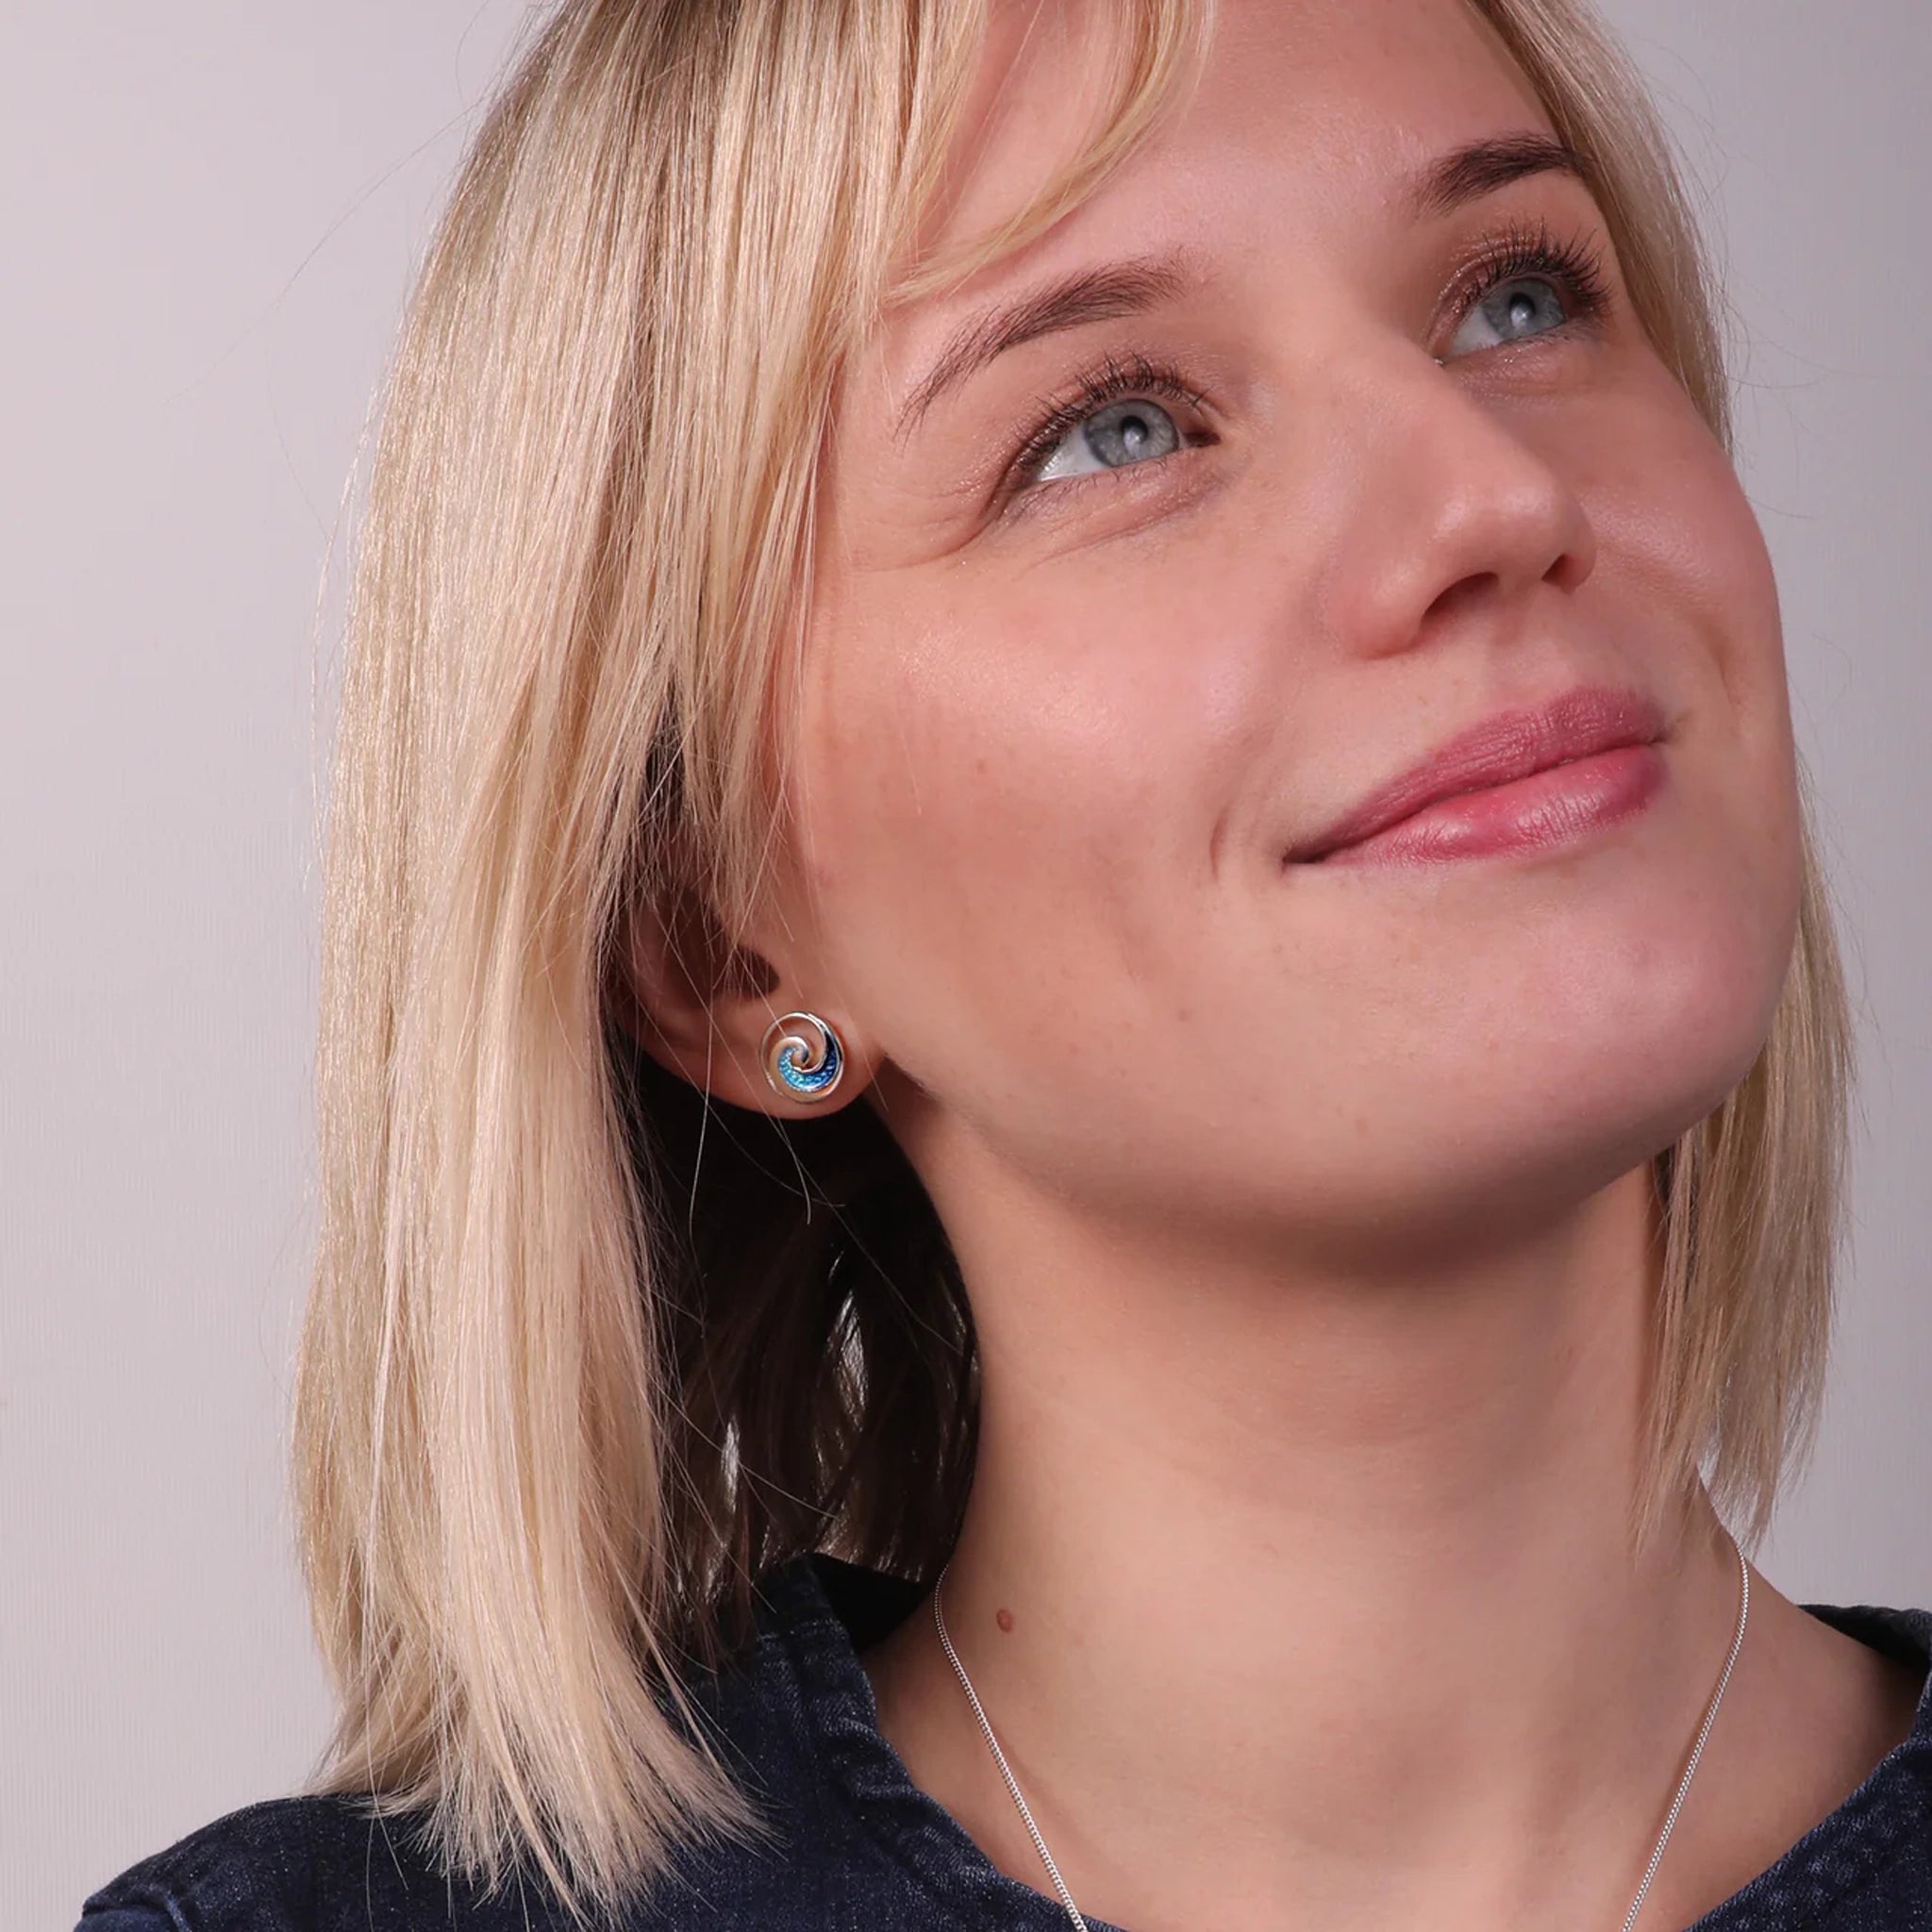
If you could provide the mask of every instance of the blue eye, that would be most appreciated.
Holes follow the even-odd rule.
[[[1541,225],[1529,230],[1512,230],[1489,246],[1478,264],[1478,293],[1469,308],[1451,345],[1452,353],[1472,353],[1526,340],[1568,325],[1595,323],[1608,310],[1609,288],[1597,253],[1579,242],[1558,242]],[[1469,339],[1475,324],[1490,334],[1490,340]]]
[[[1171,454],[1180,446],[1180,433],[1171,415],[1159,405],[1141,396],[1111,404],[1088,415],[1065,436],[1033,475],[1039,482],[1124,466]]]
[[[1170,409],[1153,399],[1158,397],[1188,409],[1198,409],[1203,400],[1174,367],[1139,355],[1124,364],[1108,358],[1080,380],[1071,400],[1048,406],[1046,417],[1013,460],[1008,473],[1014,489],[1024,491],[1037,482],[1058,481],[1142,464],[1177,452],[1187,441]]]
[[[1467,350],[1496,344],[1465,341],[1470,322],[1480,321],[1496,332],[1502,341],[1517,341],[1539,331],[1540,317],[1543,327],[1559,326],[1569,317],[1559,299],[1553,295],[1551,284],[1533,277],[1516,277],[1474,305],[1452,346]],[[1529,291],[1541,290],[1541,299]]]

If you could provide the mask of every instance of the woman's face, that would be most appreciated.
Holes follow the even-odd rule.
[[[1756,1058],[1785,977],[1796,922],[1798,824],[1778,608],[1761,535],[1724,453],[1639,328],[1603,217],[1581,181],[1548,166],[1503,182],[1473,164],[1422,208],[1420,185],[1452,150],[1552,128],[1490,28],[1460,0],[1229,0],[1198,92],[1071,218],[961,289],[898,311],[846,381],[828,470],[792,795],[801,840],[788,983],[842,1027],[944,1211],[948,1176],[994,1165],[1038,1193],[1116,1220],[1333,1246],[1431,1240],[1570,1202],[1644,1160],[1721,1102]],[[1553,782],[1536,842],[1454,849],[1474,817],[1524,830],[1524,794],[1500,795],[1346,863],[1290,857],[1429,753],[1503,713],[1534,711],[1586,688],[1654,705],[1661,740]],[[1072,12],[1002,8],[979,103],[998,108],[961,147],[940,242],[978,232],[1020,206],[1079,138],[1097,95]],[[971,365],[901,418],[968,321],[1074,274],[1097,277],[1072,321]],[[1474,286],[1457,275],[1499,236],[1525,244]],[[1560,255],[1598,263],[1601,314]],[[1119,391],[1071,401],[1111,364]]]

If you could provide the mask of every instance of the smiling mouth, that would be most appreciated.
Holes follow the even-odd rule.
[[[1571,843],[1586,834],[1636,816],[1655,799],[1666,777],[1665,758],[1655,744],[1620,747],[1541,770],[1518,780],[1462,792],[1439,801],[1371,837],[1336,848],[1308,863],[1331,867],[1432,862],[1540,849]]]
[[[1668,774],[1659,743],[1666,730],[1661,708],[1645,694],[1586,685],[1539,708],[1501,712],[1454,738],[1377,789],[1285,856],[1284,865],[1421,862],[1556,845],[1640,813],[1657,795]]]

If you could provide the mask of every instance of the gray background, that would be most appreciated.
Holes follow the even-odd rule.
[[[103,0],[8,9],[0,27],[0,194],[6,232],[0,566],[0,1924],[65,1932],[91,1887],[192,1826],[298,1781],[324,1740],[327,1702],[301,1603],[283,1498],[289,1364],[312,1231],[308,1056],[316,979],[316,806],[341,595],[343,494],[407,283],[457,156],[525,8],[509,0],[201,1],[173,8]],[[1822,1449],[1761,1561],[1796,1599],[1932,1604],[1923,1493],[1932,1457],[1924,1379],[1932,1316],[1921,1255],[1931,1233],[1932,1020],[1927,1014],[1932,559],[1928,523],[1932,9],[1924,0],[1607,0],[1683,142],[1730,268],[1745,477],[1779,568],[1801,743],[1818,782],[1824,843],[1850,941],[1864,1060],[1854,1246]]]

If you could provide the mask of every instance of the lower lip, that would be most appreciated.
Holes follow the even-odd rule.
[[[1598,830],[1626,821],[1645,809],[1663,785],[1666,764],[1657,744],[1620,747],[1507,783],[1446,798],[1357,843],[1337,849],[1315,863],[1332,866],[1419,864],[1567,846]]]

